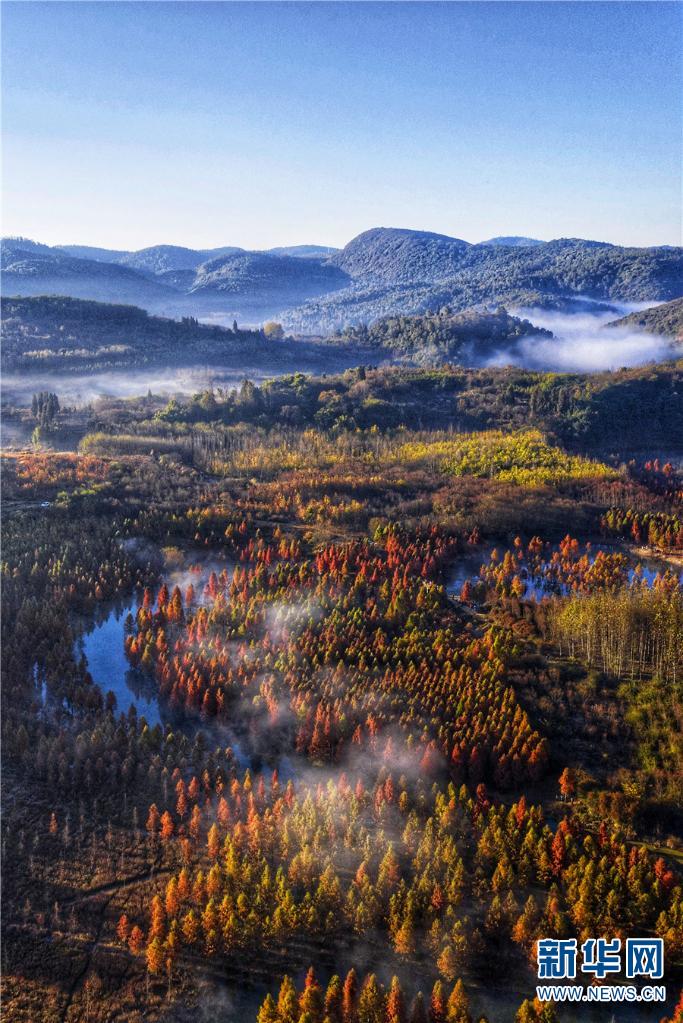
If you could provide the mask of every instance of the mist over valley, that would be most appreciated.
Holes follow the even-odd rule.
[[[573,371],[614,369],[678,357],[681,337],[682,249],[624,249],[598,242],[567,240],[547,243],[525,238],[503,238],[477,244],[427,232],[376,229],[360,235],[341,250],[315,246],[297,246],[262,252],[246,252],[234,246],[205,251],[165,245],[134,252],[79,246],[50,247],[21,238],[3,240],[3,364],[6,402],[42,388],[52,373],[71,401],[98,393],[131,394],[136,387],[183,394],[196,385],[222,385],[246,375],[255,380],[295,372],[330,373],[349,365],[394,361],[418,365],[452,362],[468,366],[512,365],[539,370]],[[148,386],[136,369],[164,370],[149,377]]]

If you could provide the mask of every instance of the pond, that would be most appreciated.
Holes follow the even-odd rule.
[[[466,581],[473,583],[479,581],[479,570],[481,565],[489,562],[494,546],[481,546],[458,556],[451,566],[446,583],[446,590],[452,596],[458,597],[463,586]]]
[[[105,696],[110,690],[116,696],[116,711],[126,713],[134,706],[139,717],[144,717],[150,726],[163,723],[154,680],[131,667],[124,650],[125,622],[128,613],[135,615],[140,601],[135,600],[112,608],[103,620],[95,623],[91,630],[76,641],[76,655],[85,657],[90,674]]]
[[[171,712],[160,703],[154,678],[131,666],[124,649],[126,619],[129,614],[135,616],[142,602],[143,592],[138,592],[126,600],[108,604],[75,643],[76,657],[85,657],[89,674],[105,695],[110,691],[116,696],[116,711],[126,713],[134,706],[139,717],[144,717],[150,726],[171,723]],[[183,592],[191,582],[195,590],[197,604],[205,604],[208,598],[203,592],[211,572],[232,571],[233,565],[225,560],[183,553],[175,549],[163,551],[165,568],[162,575],[171,592],[177,584]]]

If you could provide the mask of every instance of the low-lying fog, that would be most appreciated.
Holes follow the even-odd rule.
[[[554,338],[528,337],[506,350],[502,350],[488,361],[488,365],[515,365],[530,369],[539,370],[588,372],[637,366],[656,361],[670,359],[683,352],[670,338],[631,329],[605,326],[610,322],[635,311],[653,307],[653,303],[618,305],[618,311],[574,313],[569,314],[535,308],[513,309],[514,314],[530,320],[534,325],[553,331]]]
[[[652,303],[612,305],[610,310],[568,314],[536,308],[514,308],[511,312],[553,332],[552,338],[530,336],[497,352],[485,361],[488,366],[514,365],[539,371],[595,371],[635,366],[676,357],[683,349],[669,338],[635,330],[605,327],[607,323],[636,310],[652,307]],[[246,376],[255,383],[298,371],[311,372],[311,368],[296,365],[293,360],[291,365],[254,368],[246,365],[242,368],[211,367],[119,370],[81,374],[46,372],[28,375],[10,374],[4,376],[2,384],[2,401],[12,405],[25,406],[30,404],[32,395],[41,390],[57,391],[62,405],[84,406],[101,397],[125,398],[143,395],[150,391],[156,395],[168,396],[193,394],[208,388],[237,388]],[[323,366],[316,372],[335,372],[350,364],[339,350],[338,363]],[[472,363],[482,365],[473,353]],[[376,362],[386,361],[379,353]]]
[[[42,390],[54,391],[58,394],[62,405],[82,406],[102,397],[124,398],[143,395],[150,391],[156,395],[183,395],[194,394],[209,388],[236,389],[246,376],[255,383],[295,371],[295,366],[285,370],[257,370],[246,367],[240,370],[221,368],[184,368],[173,367],[166,369],[132,369],[128,371],[103,371],[81,375],[50,372],[28,375],[12,374],[4,375],[2,383],[2,401],[17,405],[29,405],[33,394]]]

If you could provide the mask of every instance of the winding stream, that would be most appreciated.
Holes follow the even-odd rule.
[[[129,614],[135,616],[142,602],[144,592],[140,591],[127,599],[103,606],[99,617],[90,623],[87,629],[75,642],[76,658],[84,657],[89,674],[105,696],[111,691],[116,698],[116,714],[126,713],[134,706],[139,719],[143,718],[150,727],[171,725],[174,730],[181,730],[191,738],[199,731],[206,734],[215,731],[222,745],[231,745],[237,768],[255,771],[277,767],[281,782],[296,777],[298,757],[280,753],[271,758],[256,749],[253,738],[240,720],[238,709],[233,722],[208,722],[195,718],[188,718],[172,711],[159,696],[157,684],[154,677],[131,665],[125,653],[126,620]],[[176,584],[183,594],[190,582],[195,590],[194,606],[204,605],[212,601],[204,591],[212,571],[232,573],[233,563],[193,552],[184,553],[174,550],[171,558],[166,554],[166,567],[153,591],[164,581],[171,593]]]
[[[116,696],[116,713],[126,713],[134,706],[139,717],[144,717],[150,727],[171,723],[171,713],[159,700],[156,680],[139,669],[131,667],[124,650],[125,624],[128,614],[135,616],[142,602],[143,592],[138,592],[126,600],[106,605],[101,616],[95,619],[75,643],[76,658],[85,657],[90,674],[105,696],[110,690]],[[162,576],[171,592],[177,584],[183,592],[191,582],[195,590],[195,604],[200,605],[206,603],[207,599],[203,592],[212,571],[232,571],[233,564],[193,553],[183,553],[175,549],[167,549],[164,553],[165,566]]]

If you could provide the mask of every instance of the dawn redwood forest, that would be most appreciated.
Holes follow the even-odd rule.
[[[675,988],[683,963],[682,827],[683,483],[673,422],[681,403],[660,400],[680,379],[680,365],[665,365],[586,379],[504,370],[354,368],[323,378],[298,375],[180,398],[103,399],[91,407],[87,424],[52,392],[37,392],[23,414],[35,426],[33,446],[5,452],[3,544],[3,1007],[8,1019],[25,1021],[245,1019],[257,1023],[542,1023],[605,1018],[534,999],[539,938],[658,936],[664,941],[670,1002],[623,1019],[677,1019]],[[636,389],[652,406],[645,433],[650,455],[600,448],[594,424],[615,444],[622,423],[617,406]],[[83,431],[75,451],[63,448],[71,420]]]

